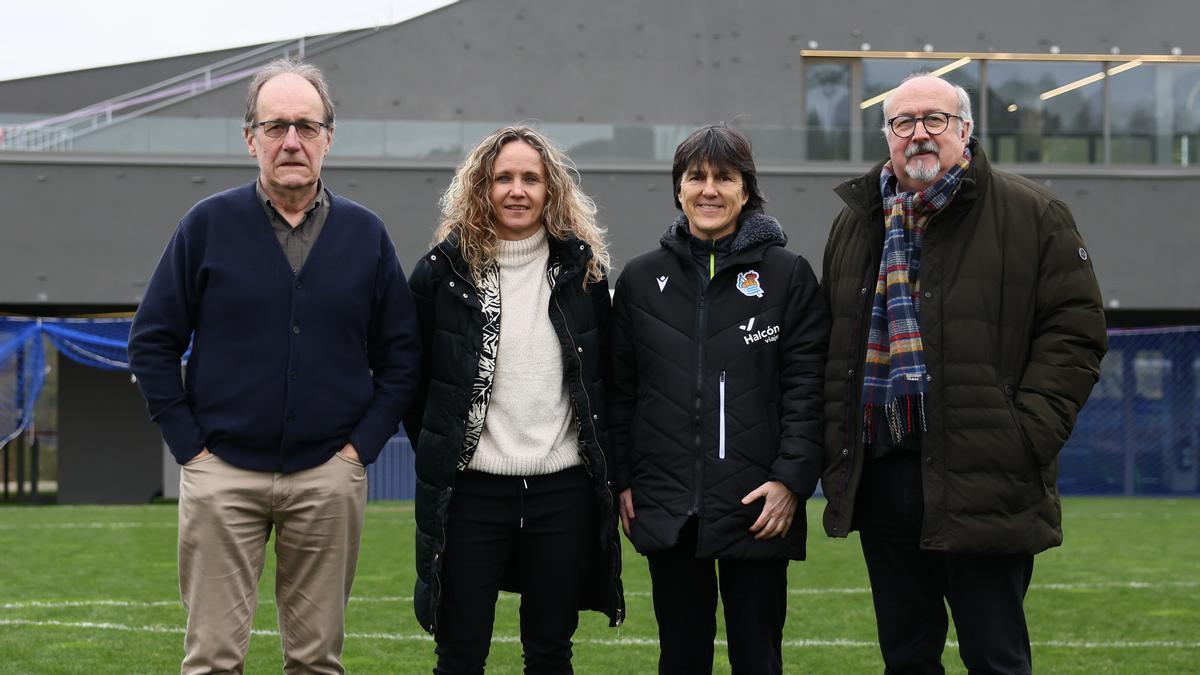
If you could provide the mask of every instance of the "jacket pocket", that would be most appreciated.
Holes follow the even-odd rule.
[[[725,403],[726,375],[725,371],[721,371],[719,382],[719,426],[718,449],[718,458],[722,460],[726,458],[726,422]]]
[[[1026,459],[1030,462],[1034,469],[1040,471],[1041,463],[1027,439],[1017,410],[1015,406],[1016,386],[1012,380],[1005,379],[1001,384],[1002,391],[1012,422],[1015,434]]]

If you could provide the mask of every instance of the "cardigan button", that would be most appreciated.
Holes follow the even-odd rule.
[[[430,256],[430,260],[432,261],[436,261],[437,257],[436,254],[431,254]]]
[[[469,299],[469,295],[467,293],[463,293],[462,296],[465,299]]]
[[[863,288],[860,288],[860,295],[865,295],[868,289],[865,287],[861,287]]]
[[[593,414],[592,417],[593,420],[597,420],[599,419],[599,415],[597,414]]]
[[[297,325],[293,325],[292,329],[292,333],[298,335],[300,332],[300,327]]]
[[[577,352],[581,353],[583,352],[583,348],[581,347],[577,347]]]
[[[923,297],[927,299],[932,298],[933,294],[931,291],[927,290],[923,292]]]
[[[453,288],[455,286],[455,282],[454,281],[450,281],[449,284],[449,286]]]
[[[843,457],[848,456],[849,452],[848,448],[843,448],[841,452],[841,453]]]

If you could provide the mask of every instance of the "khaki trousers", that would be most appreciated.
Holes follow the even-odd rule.
[[[344,616],[356,568],[367,494],[366,470],[362,465],[337,454],[323,465],[291,474],[251,471],[235,467],[212,455],[181,467],[178,550],[181,597],[188,614],[182,675],[243,672],[267,542],[273,527],[276,533],[276,604],[286,673],[345,673],[340,661],[344,636]]]

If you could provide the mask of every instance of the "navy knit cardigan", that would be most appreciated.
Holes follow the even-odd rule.
[[[397,432],[399,421],[416,390],[420,349],[412,296],[383,223],[374,213],[349,200],[333,194],[328,219],[302,269],[293,273],[251,184],[211,196],[197,204],[182,218],[154,273],[133,323],[129,344],[130,363],[151,413],[178,463],[186,463],[205,447],[233,465],[252,470],[290,473],[322,464],[349,441],[366,464],[375,460],[387,439]],[[180,358],[192,344],[185,377],[180,376]]]

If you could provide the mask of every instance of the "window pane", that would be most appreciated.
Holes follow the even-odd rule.
[[[991,61],[988,73],[989,94],[988,143],[987,151],[993,162],[1055,163],[1103,163],[1102,110],[1102,79],[1044,100],[1040,96],[1057,88],[1102,72],[1103,63]]]
[[[849,160],[849,110],[850,66],[847,62],[827,61],[812,59],[805,62],[806,95],[807,157],[814,160]]]
[[[1145,64],[1109,76],[1112,159],[1113,163],[1138,163],[1186,165],[1194,164],[1200,156],[1200,148],[1196,147],[1200,130],[1200,66],[1192,64]]]
[[[864,100],[868,100],[894,88],[908,76],[918,72],[931,72],[951,63],[955,60],[863,59]],[[863,135],[863,161],[874,162],[882,159],[888,155],[887,143],[882,131],[884,116],[881,101],[861,110]],[[942,75],[944,79],[967,90],[974,104],[978,95],[979,67],[978,62],[974,61]],[[944,112],[957,114],[957,110],[948,110]]]

